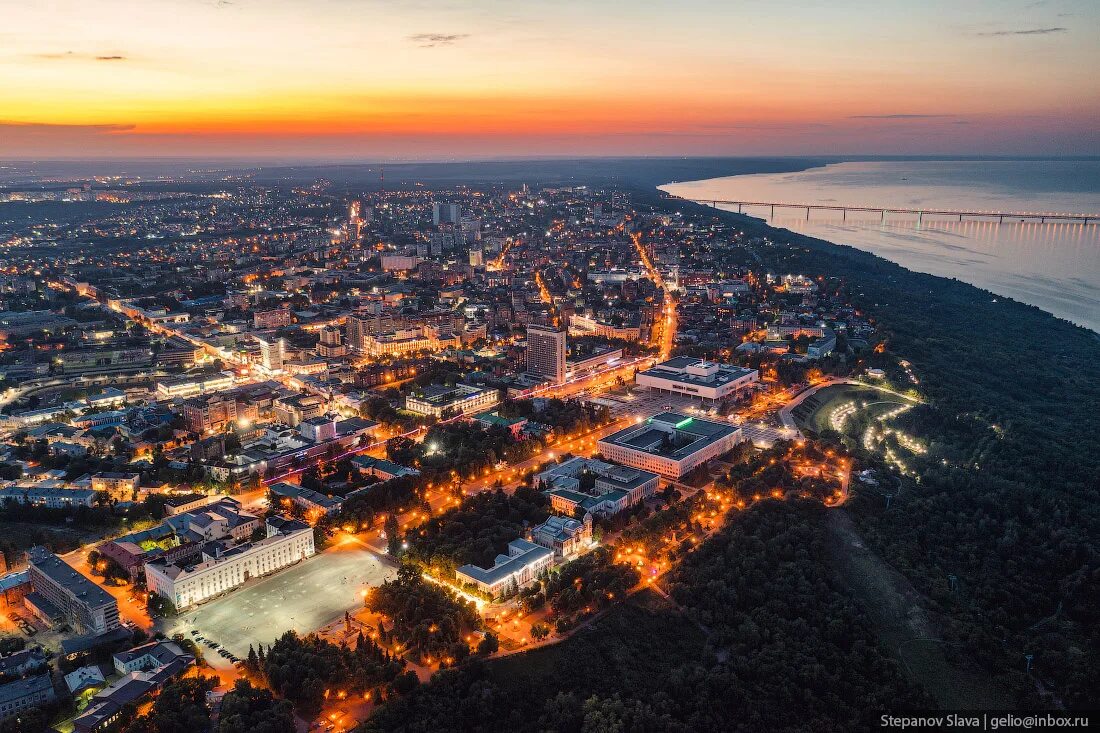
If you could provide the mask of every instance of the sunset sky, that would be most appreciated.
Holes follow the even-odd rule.
[[[308,0],[3,0],[0,4],[0,157],[220,156],[305,158],[450,159],[543,155],[889,154],[893,153],[1100,154],[1100,4],[1096,0],[804,2],[713,0],[556,1]]]

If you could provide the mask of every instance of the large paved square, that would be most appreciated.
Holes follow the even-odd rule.
[[[204,638],[218,643],[243,659],[250,645],[269,644],[287,630],[292,629],[302,634],[314,631],[346,612],[361,607],[363,590],[370,586],[377,586],[395,573],[393,569],[353,540],[291,567],[182,614],[171,624],[169,633],[182,632],[191,638],[191,630],[197,629]],[[221,659],[210,649],[205,654],[212,661]]]

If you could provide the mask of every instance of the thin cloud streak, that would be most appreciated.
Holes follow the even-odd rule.
[[[78,53],[71,51],[61,52],[50,52],[33,54],[32,57],[37,59],[54,61],[59,60],[84,61],[124,61],[129,59],[125,56],[116,54],[90,54]]]
[[[876,114],[854,115],[849,116],[848,119],[864,119],[887,120],[935,119],[952,118],[957,117],[957,115],[947,114],[903,114]]]
[[[408,36],[408,40],[412,41],[422,48],[431,48],[441,46],[450,46],[471,36],[467,33],[446,34],[442,33],[421,33]]]
[[[986,37],[1030,36],[1037,35],[1048,35],[1068,32],[1068,28],[1062,27],[1047,27],[1045,28],[1038,28],[981,32],[975,35]]]
[[[29,133],[45,133],[58,131],[97,134],[104,134],[133,131],[137,125],[124,123],[88,124],[74,124],[31,122],[23,122],[0,119],[0,131],[5,129]]]

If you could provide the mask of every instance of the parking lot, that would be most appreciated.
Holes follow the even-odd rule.
[[[191,631],[196,629],[204,639],[215,642],[239,657],[245,657],[250,645],[270,644],[285,631],[292,629],[302,634],[317,630],[327,622],[362,605],[362,592],[369,586],[377,586],[395,572],[353,538],[348,538],[340,545],[266,578],[250,583],[224,596],[181,614],[168,629],[169,634],[180,632],[195,639]],[[213,666],[224,667],[230,664],[213,649],[205,647],[205,656]]]

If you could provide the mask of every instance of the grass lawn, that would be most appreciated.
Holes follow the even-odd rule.
[[[903,398],[865,386],[840,384],[826,387],[804,401],[792,411],[792,415],[801,429],[809,433],[818,434],[827,429],[835,429],[831,423],[831,417],[846,404],[854,402],[858,407],[843,423],[843,433],[852,439],[858,439],[866,425],[872,420],[906,402]]]

